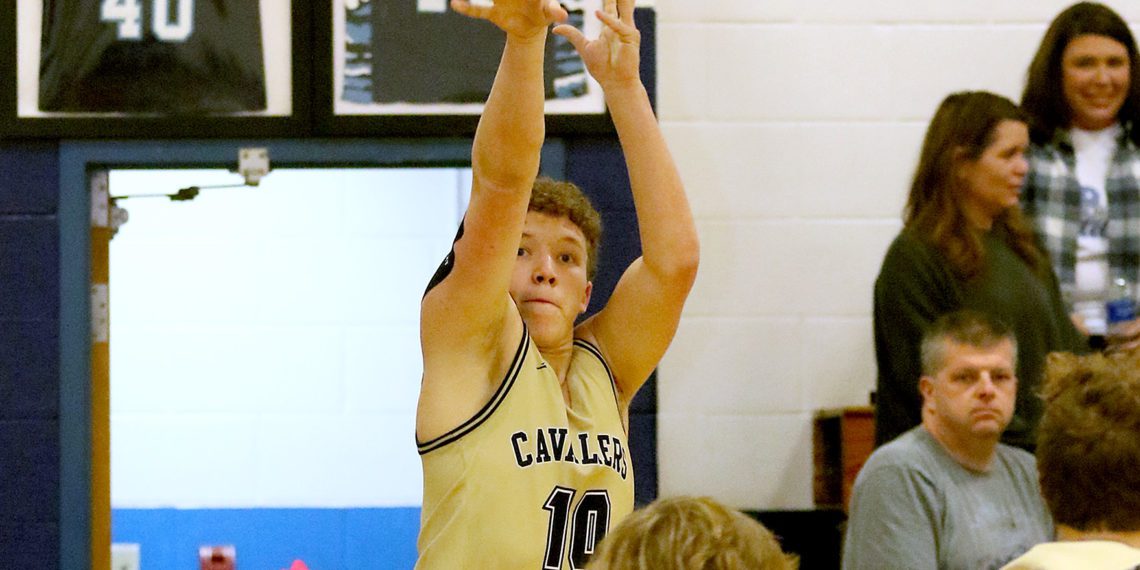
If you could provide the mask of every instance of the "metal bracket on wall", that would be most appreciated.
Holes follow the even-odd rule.
[[[267,148],[241,148],[239,151],[239,157],[238,172],[244,177],[246,185],[253,186],[258,186],[261,178],[268,174],[270,168],[269,157]]]
[[[110,227],[110,206],[111,200],[109,194],[109,178],[108,171],[104,170],[100,170],[91,173],[90,178],[91,216],[91,226],[101,228]]]
[[[112,201],[109,195],[109,181],[108,170],[99,170],[91,173],[89,181],[91,217],[90,221],[92,230],[111,228],[111,205]],[[90,294],[91,308],[91,334],[93,343],[109,343],[109,288],[105,279],[96,279],[91,284]]]

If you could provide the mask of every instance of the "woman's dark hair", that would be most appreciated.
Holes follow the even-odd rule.
[[[1035,143],[1044,144],[1050,141],[1057,130],[1070,128],[1072,114],[1064,95],[1062,63],[1064,49],[1076,38],[1083,35],[1097,35],[1111,38],[1126,47],[1129,59],[1130,87],[1118,116],[1120,123],[1130,127],[1140,127],[1140,55],[1137,51],[1137,44],[1127,24],[1116,12],[1101,3],[1081,2],[1071,6],[1056,16],[1046,32],[1028,70],[1026,83],[1021,102],[1022,108],[1028,113],[1031,138]],[[1130,136],[1136,144],[1140,144],[1140,129],[1131,128]]]
[[[984,91],[970,91],[951,94],[942,101],[927,130],[904,212],[904,227],[932,245],[943,255],[959,277],[968,280],[979,275],[985,266],[985,260],[982,235],[972,227],[962,207],[962,200],[965,190],[955,172],[963,161],[977,160],[993,141],[997,127],[1003,121],[1026,122],[1026,116],[1013,102],[1004,97]],[[1024,220],[1018,207],[1010,207],[994,220],[994,229],[1003,228],[998,234],[1034,271],[1048,270],[1031,228]]]

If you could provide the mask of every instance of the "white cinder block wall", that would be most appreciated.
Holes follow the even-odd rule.
[[[901,225],[900,214],[927,120],[945,94],[961,89],[987,89],[1018,100],[1029,61],[1050,19],[1073,2],[1053,0],[658,0],[658,102],[660,119],[687,186],[702,237],[702,268],[676,338],[659,370],[659,433],[660,495],[707,494],[745,509],[795,509],[812,507],[811,418],[815,409],[865,404],[876,380],[870,317],[871,290],[883,253]],[[1131,23],[1140,23],[1140,3],[1117,1],[1108,3]]]

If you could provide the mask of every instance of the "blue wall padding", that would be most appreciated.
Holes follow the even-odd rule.
[[[409,569],[414,567],[420,508],[376,508],[330,509],[113,509],[112,514],[113,542],[140,543],[142,568],[146,570],[178,570],[197,567],[199,547],[205,545],[234,545],[238,569],[253,570],[286,570],[294,560],[300,559],[312,570],[364,570]]]
[[[10,523],[6,516],[0,524],[0,560],[4,561],[4,568],[23,569],[45,569],[56,568],[59,555],[59,525],[55,522]]]
[[[54,143],[0,143],[0,345],[0,568],[53,568],[59,552],[59,398],[59,229],[56,216],[59,191],[58,145]]]
[[[54,214],[57,208],[59,191],[58,142],[25,142],[0,144],[0,194],[0,214]]]
[[[54,418],[58,414],[59,404],[58,380],[59,370],[58,339],[58,323],[53,319],[38,320],[0,320],[0,421]]]
[[[2,517],[0,524],[36,522],[57,522],[59,505],[58,496],[58,462],[58,428],[56,422],[49,420],[7,420],[0,423],[0,448],[3,452],[3,459],[0,463],[0,502]]]
[[[0,214],[0,284],[0,320],[58,320],[59,296],[59,271],[58,224],[53,217],[37,215],[22,215]]]

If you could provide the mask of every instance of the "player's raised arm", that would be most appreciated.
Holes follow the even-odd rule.
[[[505,32],[507,40],[496,78],[478,126],[472,156],[475,190],[523,189],[527,193],[537,174],[540,148],[544,138],[544,85],[542,80],[544,49],[548,26],[551,22],[565,20],[567,14],[555,0],[498,0],[491,6],[471,3],[465,0],[452,0],[452,9],[471,17],[489,20]],[[524,216],[527,196],[518,201],[522,206],[520,220]]]
[[[604,309],[580,326],[580,335],[596,342],[610,363],[619,386],[626,398],[630,398],[656,366],[672,339],[685,301],[694,281],[699,259],[699,244],[693,219],[680,177],[653,113],[646,90],[639,77],[640,34],[633,21],[634,0],[605,0],[604,8],[598,15],[604,26],[599,38],[589,40],[578,30],[569,26],[558,26],[554,31],[570,40],[581,55],[591,75],[601,84],[625,155],[639,226],[643,255],[626,270]]]
[[[448,262],[442,267],[425,295],[421,307],[421,341],[425,363],[416,434],[423,440],[439,434],[479,409],[502,376],[498,366],[504,343],[517,342],[518,338],[494,343],[487,340],[511,336],[507,327],[521,329],[509,295],[509,285],[527,209],[530,190],[536,177],[544,131],[544,102],[543,71],[544,44],[550,22],[564,20],[566,13],[555,0],[498,0],[489,6],[453,0],[452,9],[472,18],[490,21],[506,33],[506,42],[496,77],[477,130],[472,151],[473,180],[472,194],[461,232]]]

